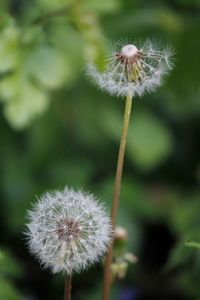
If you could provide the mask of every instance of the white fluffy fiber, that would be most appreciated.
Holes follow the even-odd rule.
[[[95,199],[93,195],[82,191],[76,191],[67,187],[62,191],[56,191],[44,194],[28,214],[29,221],[27,225],[27,229],[26,233],[28,240],[28,245],[31,252],[39,259],[43,266],[51,269],[53,273],[62,272],[71,273],[74,271],[78,272],[88,267],[99,260],[101,256],[105,254],[111,240],[112,232],[112,228],[110,221],[101,204]],[[62,226],[65,220],[72,220],[78,227],[78,231],[73,237],[73,229],[68,233],[66,226]],[[63,238],[57,232],[60,227],[67,238]]]

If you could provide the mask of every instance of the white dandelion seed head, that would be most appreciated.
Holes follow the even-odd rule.
[[[47,193],[43,195],[29,212],[28,217],[29,221],[27,225],[26,235],[28,239],[28,245],[31,252],[37,257],[44,267],[50,268],[54,273],[61,272],[72,273],[73,271],[77,272],[88,267],[99,260],[106,252],[112,238],[112,227],[109,219],[102,205],[97,201],[93,195],[82,191],[76,191],[67,187],[62,191],[55,191],[51,193]]]
[[[173,52],[169,47],[164,48],[160,47],[149,40],[147,40],[143,43],[141,42],[137,45],[130,43],[119,42],[115,45],[115,49],[107,56],[105,70],[101,72],[94,63],[89,63],[87,66],[87,74],[100,88],[107,91],[112,95],[121,96],[123,97],[128,95],[133,96],[141,96],[146,92],[152,91],[162,84],[164,78],[172,68],[173,65],[171,59]]]

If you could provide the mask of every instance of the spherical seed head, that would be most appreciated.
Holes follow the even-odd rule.
[[[100,72],[94,63],[89,63],[87,66],[87,72],[89,76],[100,88],[109,92],[110,94],[120,96],[142,96],[145,92],[149,92],[155,89],[162,84],[164,78],[172,68],[171,58],[174,52],[168,47],[166,48],[160,47],[148,40],[143,43],[138,43],[137,46],[132,43],[128,44],[118,43],[115,48],[107,58],[106,63],[105,70]]]
[[[93,195],[80,191],[76,191],[67,187],[62,191],[58,191],[44,194],[28,214],[29,221],[27,225],[27,230],[26,234],[28,239],[28,245],[30,250],[40,261],[46,267],[48,267],[55,273],[63,271],[67,273],[78,272],[82,269],[89,267],[93,263],[97,261],[106,251],[111,240],[112,232],[112,227],[102,205],[95,199]]]

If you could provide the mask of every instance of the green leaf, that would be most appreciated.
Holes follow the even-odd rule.
[[[173,143],[172,142],[172,138],[169,131],[156,117],[149,113],[145,112],[137,112],[131,122],[129,131],[127,147],[128,154],[135,164],[139,167],[144,170],[149,170],[153,168],[164,161],[168,157],[171,152]]]
[[[4,112],[7,119],[11,124],[14,128],[19,129],[23,128],[29,124],[34,118],[42,113],[47,109],[48,105],[48,100],[46,92],[38,88],[29,82],[25,79],[16,81],[15,90],[11,84],[11,88],[13,89],[13,98],[9,99],[9,100],[4,109]]]
[[[17,277],[21,276],[22,272],[22,270],[19,264],[9,251],[5,250],[0,250],[0,275],[3,276],[7,275],[11,277]]]
[[[74,1],[72,0],[37,0],[38,5],[42,8],[46,10],[46,12],[48,12],[55,9],[62,9],[60,8],[65,7]]]
[[[185,245],[190,247],[197,248],[199,249],[200,247],[200,242],[196,242],[192,241],[190,242],[186,242]]]
[[[65,79],[66,75],[66,73],[70,72],[69,68],[66,67],[66,62],[61,54],[61,53],[53,48],[46,46],[40,46],[40,47],[32,52],[29,56],[27,64],[27,72],[31,75],[37,80],[38,80],[40,84],[49,89],[54,89],[60,87],[63,83]]]
[[[159,164],[166,159],[171,152],[173,144],[172,138],[170,133],[166,127],[154,116],[150,113],[137,111],[133,117],[130,122],[130,126],[128,134],[127,148],[127,152],[129,156],[136,165],[140,168],[144,170],[149,170],[153,168]],[[110,135],[112,139],[119,143],[120,141],[120,136],[123,124],[123,116],[120,117],[120,114],[113,107],[112,111],[109,107],[107,111],[102,113],[102,125],[106,132],[106,133]]]
[[[7,1],[6,0],[2,0],[0,3],[0,13],[1,11],[0,16],[1,20],[4,16],[3,12],[6,11],[7,11],[9,5]]]
[[[5,300],[21,300],[22,298],[16,289],[12,286],[10,282],[4,279],[0,278],[0,299]]]
[[[61,23],[56,23],[51,29],[51,33],[50,42],[53,47],[55,47],[60,54],[63,61],[63,66],[65,66],[65,83],[64,81],[65,86],[71,84],[79,75],[80,71],[82,68],[84,62],[83,55],[83,42],[81,38],[79,33],[77,31],[72,25],[68,24],[67,23],[64,27]]]
[[[2,97],[3,98],[0,98],[1,101],[6,102],[10,101],[11,99],[15,97],[17,92],[18,80],[17,76],[7,76],[7,77],[0,81],[0,93]]]
[[[1,177],[2,190],[5,200],[3,204],[5,208],[4,218],[5,220],[5,225],[8,231],[8,235],[12,232],[13,235],[17,235],[24,229],[25,219],[25,213],[28,206],[33,199],[39,185],[37,181],[33,181],[32,168],[31,169],[32,162],[30,153],[28,154],[29,158],[25,155],[13,149],[7,149],[2,164],[2,179]],[[10,184],[12,181],[12,188],[10,188]],[[10,148],[12,147],[10,144]]]
[[[111,0],[107,1],[107,0],[96,1],[90,0],[86,0],[85,2],[84,0],[84,4],[88,9],[93,10],[99,13],[108,13],[118,11],[120,8],[120,1],[116,0]]]
[[[18,29],[13,22],[10,21],[7,26],[3,28],[3,29],[0,33],[0,72],[5,72],[13,69],[17,66],[18,62],[19,54],[18,50],[19,36],[19,31]]]
[[[102,111],[100,117],[99,115],[101,125],[103,129],[110,138],[118,143],[119,143],[120,139],[120,136],[122,128],[123,122],[123,115],[120,116],[120,114],[116,109],[114,106],[113,108],[108,106],[107,108]]]

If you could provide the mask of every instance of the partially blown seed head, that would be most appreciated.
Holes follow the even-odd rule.
[[[156,46],[149,40],[142,44],[141,42],[137,46],[132,43],[125,44],[120,42],[116,44],[115,48],[107,57],[105,69],[103,72],[99,71],[94,63],[89,63],[87,67],[87,73],[95,82],[102,89],[107,91],[111,94],[119,96],[128,96],[126,95],[135,96],[141,96],[146,92],[150,92],[160,85],[161,85],[163,77],[165,77],[172,68],[171,56],[173,55],[173,51],[169,47],[165,48]]]
[[[101,256],[104,255],[111,240],[112,232],[110,221],[105,212],[101,204],[91,194],[80,191],[73,190],[66,187],[63,191],[58,191],[44,194],[28,214],[29,221],[27,225],[27,229],[26,234],[28,238],[28,243],[30,251],[35,255],[45,267],[49,267],[55,273],[62,271],[69,273],[83,269],[98,261]]]

